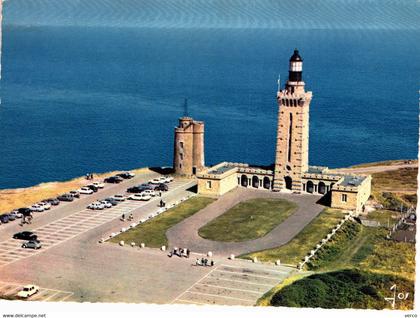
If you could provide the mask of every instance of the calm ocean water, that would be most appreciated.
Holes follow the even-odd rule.
[[[286,80],[289,58],[294,48],[299,48],[304,59],[304,81],[314,95],[310,115],[310,164],[336,167],[381,160],[417,157],[418,127],[418,90],[420,86],[420,32],[419,28],[382,21],[383,27],[349,28],[341,27],[302,28],[292,25],[269,25],[264,29],[248,25],[213,26],[214,20],[206,21],[213,28],[205,28],[185,19],[182,25],[143,25],[137,28],[131,15],[125,20],[123,11],[108,24],[93,23],[95,17],[75,15],[71,20],[57,20],[54,5],[44,10],[44,21],[37,16],[38,12],[31,7],[20,10],[9,0],[4,9],[0,119],[0,188],[22,187],[53,180],[63,180],[88,173],[149,166],[172,165],[173,128],[183,111],[183,99],[188,98],[190,115],[206,122],[206,162],[210,164],[225,160],[269,165],[274,159],[277,107],[275,97],[278,73]],[[70,21],[89,21],[89,28]],[[162,21],[172,21],[169,15],[160,14]],[[134,25],[119,24],[114,21],[128,21]],[[405,15],[413,15],[413,10],[409,8]],[[228,16],[225,21],[238,21]],[[36,2],[27,0],[20,5]],[[102,14],[97,20],[104,21]]]

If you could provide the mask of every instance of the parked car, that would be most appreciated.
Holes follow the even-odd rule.
[[[105,187],[105,184],[100,182],[94,182],[91,184],[100,189],[101,189]]]
[[[150,190],[155,190],[153,189],[157,186],[154,184],[144,183],[140,185],[137,187],[143,188],[145,190],[149,189]]]
[[[161,182],[160,178],[155,178],[151,180],[150,179],[149,184],[160,184]]]
[[[142,193],[148,195],[152,197],[156,196],[156,192],[153,190],[148,189],[143,191],[142,192]]]
[[[106,207],[101,203],[102,202],[96,201],[92,203],[87,206],[88,209],[97,210],[102,210]]]
[[[75,198],[80,198],[80,192],[77,190],[73,190],[69,191],[69,194],[73,196]]]
[[[104,201],[109,202],[112,206],[116,206],[118,203],[119,202],[112,197],[107,197],[109,198],[104,199]]]
[[[9,218],[9,221],[13,221],[16,220],[16,216],[14,214],[8,213],[10,214],[7,214]]]
[[[51,204],[47,202],[41,201],[43,202],[41,202],[37,204],[41,206],[45,209],[43,210],[49,210],[51,208]]]
[[[37,204],[35,204],[30,207],[31,211],[36,212],[42,212],[46,209],[41,205]]]
[[[105,183],[119,183],[123,181],[123,179],[121,177],[117,176],[111,176],[113,177],[109,177],[105,179],[104,180]]]
[[[16,211],[19,211],[17,212],[23,216],[29,216],[31,213],[32,212],[30,208],[20,208]]]
[[[122,172],[124,173],[120,173],[116,175],[116,176],[120,177],[124,179],[130,179],[134,177],[135,175],[134,173],[128,172]]]
[[[87,194],[89,195],[93,193],[94,191],[91,189],[87,187],[82,187],[81,189],[80,187],[79,193],[82,194]]]
[[[147,201],[151,199],[152,197],[149,195],[142,193],[136,193],[138,194],[134,194],[130,196],[129,197],[128,199],[132,200],[143,201]]]
[[[51,198],[44,200],[44,202],[48,202],[49,203],[53,206],[59,205],[60,201],[58,199],[54,198]]]
[[[109,202],[104,200],[99,202],[106,208],[111,208],[112,206],[113,205]]]
[[[1,216],[0,214],[0,219],[1,223],[8,223],[9,221],[9,215],[7,214],[2,214]]]
[[[126,200],[126,197],[125,196],[120,194],[115,194],[113,198],[117,201],[120,201],[121,202]]]
[[[42,246],[41,242],[36,240],[32,240],[22,244],[22,248],[29,248],[36,249],[40,249]]]
[[[159,185],[155,186],[154,190],[157,191],[167,191],[169,190],[168,185],[164,183],[160,183]]]
[[[100,189],[92,184],[88,184],[90,185],[85,186],[90,189],[94,192],[96,192]]]
[[[14,210],[12,211],[8,214],[13,215],[16,217],[14,218],[22,218],[23,216],[23,214],[18,211],[20,210]]]
[[[71,195],[67,193],[62,195],[61,195],[56,198],[60,201],[66,201],[70,202],[74,200],[74,197]]]
[[[13,239],[26,240],[28,241],[37,240],[37,235],[34,233],[30,231],[22,231],[24,232],[19,232],[14,234],[13,237]]]
[[[21,291],[18,292],[17,296],[21,298],[27,298],[35,294],[39,291],[39,287],[35,285],[27,285],[23,287]]]
[[[142,188],[138,186],[133,186],[135,187],[128,188],[127,191],[129,193],[139,193],[143,191],[145,189],[142,189]]]

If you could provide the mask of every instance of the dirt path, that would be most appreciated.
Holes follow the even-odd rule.
[[[407,164],[387,165],[383,165],[367,167],[344,168],[337,169],[333,169],[329,170],[330,172],[343,173],[365,174],[371,174],[380,172],[391,171],[400,169],[405,168],[417,168],[419,164],[415,163],[411,163],[413,164]]]

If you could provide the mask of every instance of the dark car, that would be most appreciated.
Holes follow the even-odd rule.
[[[120,177],[124,179],[130,179],[134,177],[134,175],[130,173],[126,172],[122,173],[120,173],[115,176]]]
[[[129,193],[140,193],[146,189],[142,189],[144,188],[137,186],[133,186],[135,187],[128,188],[127,191]]]
[[[117,176],[114,176],[104,179],[104,182],[109,183],[119,183],[123,181],[123,179],[121,177]]]
[[[54,206],[59,205],[60,201],[57,199],[54,198],[50,198],[45,200],[42,202],[46,202],[49,203]]]
[[[9,220],[9,221],[13,221],[16,220],[16,215],[14,214],[9,213],[8,215],[7,213]]]
[[[18,213],[20,213],[24,216],[29,216],[31,213],[32,212],[30,208],[19,208],[18,211]]]
[[[32,232],[28,231],[22,231],[24,232],[19,232],[14,234],[13,237],[15,239],[24,240],[28,240],[32,241],[33,240],[37,240],[37,235]]]
[[[138,187],[143,189],[143,191],[146,190],[154,190],[156,186],[157,185],[142,183],[144,184],[139,185]]]
[[[95,192],[96,192],[100,189],[94,185],[90,184],[91,185],[87,185],[86,187],[94,191]]]
[[[62,195],[57,197],[58,200],[61,201],[68,201],[70,202],[74,200],[74,197],[70,194],[64,194]]]
[[[155,189],[153,190],[158,191],[168,191],[168,189],[169,189],[167,184],[161,183],[153,188]]]
[[[8,223],[9,221],[9,215],[7,214],[2,214],[1,216],[0,214],[0,219],[1,223]]]
[[[117,202],[114,198],[111,197],[109,197],[103,200],[106,201],[110,203],[114,206],[116,206],[118,204],[118,200]]]

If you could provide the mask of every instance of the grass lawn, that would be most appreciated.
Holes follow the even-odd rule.
[[[149,247],[159,248],[163,245],[167,246],[168,244],[166,233],[167,230],[178,223],[199,211],[215,200],[211,198],[197,196],[183,202],[177,206],[159,215],[148,221],[137,226],[136,227],[113,238],[109,241],[116,243],[122,240],[126,242],[134,242],[138,245],[144,243]]]
[[[326,208],[294,238],[288,243],[280,247],[246,254],[240,256],[241,258],[250,259],[257,257],[260,261],[267,262],[273,262],[279,259],[285,264],[297,265],[305,255],[323,239],[339,221],[343,218],[344,214],[339,210],[328,208]]]
[[[242,202],[230,209],[201,228],[198,233],[203,238],[215,241],[234,242],[238,242],[256,239],[264,236],[290,216],[297,208],[296,204],[286,200],[280,199],[268,199],[258,198]]]

